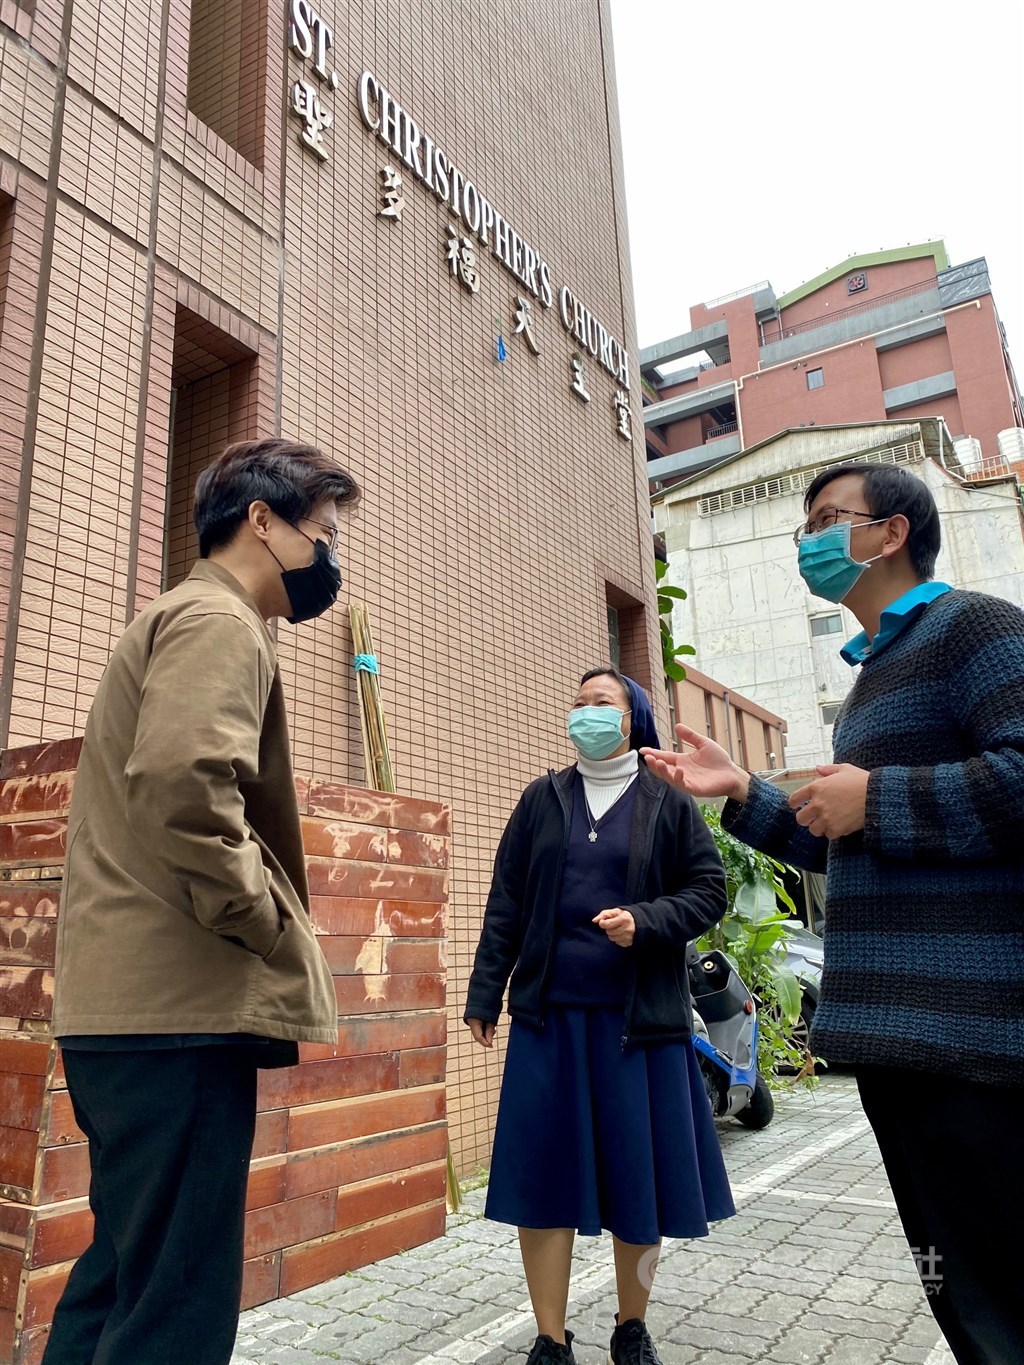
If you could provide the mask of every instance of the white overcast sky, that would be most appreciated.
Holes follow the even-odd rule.
[[[767,278],[780,295],[854,254],[943,238],[953,265],[985,255],[1018,379],[1024,382],[1024,98],[1024,9],[1018,1],[860,0],[859,4],[756,3],[746,0],[611,0],[639,342],[642,347],[689,329],[689,306]]]

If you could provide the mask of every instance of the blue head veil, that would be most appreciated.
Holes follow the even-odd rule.
[[[630,695],[631,711],[631,723],[630,748],[637,751],[642,747],[661,748],[653,711],[645,691],[632,678],[622,675]]]

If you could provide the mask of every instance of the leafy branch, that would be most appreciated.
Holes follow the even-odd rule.
[[[686,678],[686,667],[678,661],[679,656],[693,656],[697,652],[691,645],[676,645],[672,634],[671,623],[672,613],[675,602],[687,600],[687,594],[684,589],[664,582],[668,571],[668,563],[664,560],[656,559],[657,600],[663,659],[664,672],[669,680],[679,682]]]

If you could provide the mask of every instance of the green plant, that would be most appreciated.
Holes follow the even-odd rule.
[[[664,582],[668,569],[667,561],[656,558],[657,602],[662,646],[664,671],[668,679],[676,682],[683,681],[686,676],[685,666],[678,662],[679,655],[693,656],[696,652],[692,646],[675,644],[671,628],[671,619],[674,603],[686,600],[687,594],[684,589]]]
[[[461,1193],[464,1195],[486,1185],[489,1180],[489,1168],[479,1164],[473,1173],[460,1182]]]
[[[798,1080],[815,1085],[814,1058],[793,1042],[792,1031],[800,1016],[802,986],[785,960],[786,918],[796,916],[796,908],[781,879],[787,866],[739,841],[722,827],[719,810],[707,804],[701,808],[723,860],[726,874],[729,909],[723,919],[696,943],[702,951],[720,950],[725,953],[759,1003],[759,1067],[769,1084],[776,1088],[783,1086],[779,1073],[783,1066],[796,1070]]]

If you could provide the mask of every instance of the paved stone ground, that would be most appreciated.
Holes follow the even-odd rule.
[[[850,1077],[832,1076],[815,1093],[788,1095],[771,1126],[757,1134],[726,1122],[720,1132],[738,1211],[703,1240],[665,1243],[647,1321],[666,1365],[949,1365],[953,1361],[928,1311],[911,1255],[904,1242],[880,1159]],[[514,1230],[483,1219],[483,1189],[468,1194],[461,1213],[449,1218],[446,1238],[243,1314],[233,1365],[456,1365],[523,1365],[535,1333]],[[579,1365],[604,1365],[615,1302],[610,1237],[577,1239],[569,1314]]]

